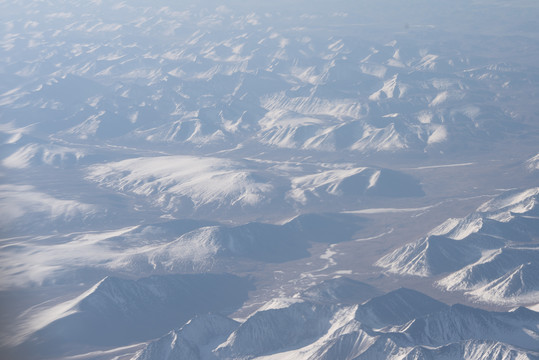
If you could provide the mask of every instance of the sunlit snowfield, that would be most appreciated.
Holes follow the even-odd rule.
[[[534,1],[274,1],[36,1],[0,1],[0,357],[8,359],[433,359],[539,359],[539,29],[539,5]]]

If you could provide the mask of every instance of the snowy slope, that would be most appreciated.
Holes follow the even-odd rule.
[[[349,304],[360,303],[380,294],[379,290],[371,285],[357,281],[344,277],[339,276],[328,280],[325,280],[318,284],[300,292],[293,296],[315,302],[326,303],[334,303]]]
[[[348,273],[388,289],[400,280],[392,277],[411,274],[417,288],[434,284],[458,297],[509,306],[537,304],[538,188],[509,192],[489,202],[464,219],[450,219],[418,241],[395,250],[375,263],[385,272],[379,277],[368,267],[382,252],[412,240],[406,237],[447,209],[448,216],[500,188],[533,186],[537,172],[537,64],[539,7],[531,0],[438,2],[385,0],[310,2],[305,0],[257,2],[198,0],[60,1],[0,0],[0,306],[0,358],[83,358],[124,359],[148,341],[165,336],[136,355],[141,359],[245,357],[292,359],[537,358],[536,328],[522,319],[455,310],[411,290],[399,290],[383,295],[365,283],[331,276]],[[250,295],[248,307],[268,300],[265,294],[300,292],[295,298],[271,302],[241,323],[209,312],[229,313]],[[227,275],[210,275],[221,271],[241,276],[249,274],[260,287],[250,294],[248,281]],[[407,333],[406,326],[423,321],[429,324]],[[294,285],[326,280],[304,291]],[[375,208],[389,213],[369,212],[366,220],[354,217]],[[5,346],[20,344],[13,354]],[[514,333],[522,343],[503,334]]]
[[[158,205],[166,208],[177,207],[184,207],[188,210],[195,209],[208,205],[212,207],[218,207],[226,204],[230,206],[254,206],[268,201],[273,187],[268,181],[261,182],[256,180],[252,172],[246,171],[240,164],[227,160],[212,158],[204,158],[179,156],[169,157],[139,158],[126,160],[120,162],[94,166],[89,169],[88,179],[103,185],[143,196],[153,196]]]
[[[4,184],[0,185],[0,226],[6,235],[10,231],[25,232],[30,227],[33,232],[38,230],[49,231],[60,225],[76,227],[81,225],[88,219],[97,218],[101,217],[98,213],[98,207],[92,204],[83,203],[74,199],[62,199],[41,191],[30,185]]]
[[[506,342],[520,348],[536,350],[537,346],[537,324],[539,320],[538,314],[529,310],[524,310],[529,318],[522,319],[518,313],[493,313],[457,304],[441,311],[415,320],[406,325],[402,330],[413,342],[430,346],[438,346],[470,339],[489,340],[499,342]]]
[[[212,311],[229,311],[240,305],[246,298],[247,292],[251,287],[249,280],[231,275],[204,274],[197,275],[156,276],[135,281],[117,278],[107,277],[83,294],[75,299],[44,309],[38,309],[33,313],[28,314],[21,324],[14,341],[20,342],[18,349],[26,351],[39,351],[57,354],[64,351],[73,351],[78,347],[92,345],[117,346],[161,336],[174,327],[186,321],[196,314],[202,314]]]
[[[76,164],[78,160],[82,158],[86,155],[84,150],[79,150],[72,148],[54,145],[41,145],[33,143],[24,146],[2,160],[2,165],[8,168],[22,169],[43,164],[58,166],[67,166]]]
[[[329,305],[322,305],[300,301],[295,301],[288,304],[279,304],[275,309],[273,304],[268,304],[252,315],[233,332],[226,341],[217,347],[215,352],[222,358],[237,358],[260,355],[293,346],[297,346],[301,344],[315,339],[325,333],[331,325],[330,321],[335,310]]]
[[[130,194],[147,201],[165,211],[186,214],[202,213],[219,215],[234,211],[247,214],[273,207],[290,211],[299,205],[321,207],[344,203],[357,204],[365,196],[410,197],[424,196],[418,180],[402,172],[385,169],[353,167],[347,164],[324,167],[319,167],[317,172],[297,166],[288,171],[282,169],[286,164],[279,166],[269,166],[248,161],[235,161],[214,157],[174,156],[159,156],[137,158],[89,166],[86,179],[119,192]],[[300,176],[293,176],[298,173],[304,174]]]
[[[254,222],[243,225],[231,226],[209,221],[195,220],[172,220],[146,225],[130,226],[106,231],[78,232],[63,236],[53,235],[38,239],[19,241],[12,246],[5,246],[0,256],[0,270],[3,276],[0,282],[0,289],[38,285],[92,283],[106,274],[136,277],[143,277],[152,274],[204,273],[212,271],[223,271],[232,266],[237,266],[254,261],[265,263],[279,263],[309,257],[308,249],[315,243],[336,243],[351,240],[362,227],[362,218],[343,214],[307,214],[298,216],[281,225],[277,225]]]
[[[358,307],[355,315],[355,319],[360,322],[374,328],[384,327],[390,325],[402,324],[419,317],[445,309],[448,306],[419,292],[410,289],[400,288],[400,289],[381,295],[370,300]]]
[[[331,198],[348,198],[356,194],[375,195],[393,197],[412,197],[425,195],[417,181],[413,177],[399,172],[386,169],[360,168],[353,168],[351,169],[339,169],[323,171],[313,174],[292,178],[291,190],[287,193],[287,197],[301,204],[307,205],[312,202],[329,202]]]
[[[531,158],[526,161],[526,166],[530,172],[533,172],[539,170],[539,154],[538,154]]]
[[[133,360],[145,360],[160,359],[164,360],[183,359],[199,359],[204,358],[203,351],[217,341],[222,341],[240,325],[237,322],[221,315],[207,314],[192,319],[179,329],[171,331],[170,333],[156,341],[151,343],[134,357]],[[206,352],[212,354],[208,351]]]
[[[273,359],[447,359],[463,358],[537,359],[539,348],[537,326],[539,322],[538,313],[522,308],[503,313],[490,312],[461,305],[448,306],[416,291],[405,289],[400,289],[372,299],[366,303],[353,306],[340,306],[307,301],[300,299],[275,299],[267,303],[236,327],[226,341],[222,342],[222,333],[213,337],[214,344],[206,338],[207,330],[197,332],[208,346],[200,353],[184,353],[187,359],[236,359],[240,358]],[[180,340],[181,330],[149,344],[142,354],[151,354],[154,349],[173,353],[190,349]],[[147,360],[156,359],[158,357],[142,357]],[[176,341],[172,342],[172,335]]]
[[[306,255],[305,249],[315,242],[334,243],[350,240],[361,228],[361,219],[339,214],[306,214],[300,215],[281,225],[276,225],[253,222],[248,224],[231,227],[220,226],[219,228],[214,228],[216,242],[225,254],[236,257],[244,257],[266,262],[282,262]]]
[[[539,188],[532,188],[524,191],[508,191],[480,206],[477,211],[462,219],[450,219],[435,229],[425,238],[399,248],[377,260],[376,265],[386,269],[391,273],[426,277],[446,273],[451,273],[436,283],[449,291],[465,290],[467,294],[478,300],[496,303],[521,303],[532,300],[539,289],[532,275],[538,263],[536,244],[539,234],[538,229],[537,204],[539,193]]]
[[[282,225],[263,224],[255,222],[232,227],[221,225],[205,226],[199,222],[200,227],[186,232],[177,238],[178,233],[170,233],[166,242],[163,232],[154,233],[155,225],[145,229],[137,228],[118,237],[107,240],[111,245],[118,246],[118,241],[126,242],[126,250],[116,251],[107,264],[108,268],[137,275],[153,272],[162,273],[193,271],[206,272],[214,268],[218,269],[245,259],[274,263],[279,263],[309,256],[307,249],[315,242],[334,243],[350,240],[361,227],[356,218],[343,215],[319,214],[300,215]],[[133,242],[133,233],[137,234],[138,242]]]
[[[386,269],[391,273],[426,277],[454,271],[480,259],[484,251],[497,248],[503,246],[503,242],[496,238],[485,236],[478,237],[473,235],[463,240],[456,240],[442,236],[430,235],[425,238],[410,244],[408,244],[381,258],[376,263],[376,265]]]
[[[478,60],[434,43],[419,44],[402,36],[381,43],[364,34],[361,41],[347,33],[345,24],[351,25],[345,12],[321,17],[315,22],[301,10],[294,8],[295,17],[266,16],[238,4],[231,5],[236,11],[207,3],[148,7],[144,4],[119,4],[100,3],[94,8],[81,3],[69,3],[60,13],[53,7],[36,6],[34,20],[27,22],[23,13],[4,7],[9,18],[1,66],[6,69],[6,84],[0,91],[0,104],[8,111],[9,119],[22,127],[35,122],[35,132],[83,143],[109,142],[153,146],[183,145],[194,148],[233,148],[239,143],[249,146],[264,144],[267,149],[303,149],[334,152],[343,150],[362,153],[417,151],[437,152],[441,148],[455,152],[471,140],[486,144],[490,138],[500,138],[520,129],[506,110],[507,104],[494,100],[511,92],[513,82],[525,89],[530,88],[522,78],[526,72],[516,66],[491,62],[475,64]],[[331,37],[320,35],[319,27],[342,28]],[[412,40],[417,36],[413,32],[407,34]],[[280,13],[274,8],[265,14]]]
[[[539,285],[536,277],[539,260],[537,247],[505,247],[497,250],[475,262],[438,281],[438,285],[448,290],[464,290],[474,298],[485,302],[504,303],[511,303],[512,299],[528,299],[532,302],[539,292]]]

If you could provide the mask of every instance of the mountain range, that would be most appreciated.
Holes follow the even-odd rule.
[[[537,216],[539,188],[532,188],[522,191],[507,191],[483,204],[476,211],[461,219],[450,219],[431,231],[430,235],[399,248],[379,259],[376,264],[394,274],[429,277],[433,276],[444,275],[443,279],[437,280],[437,285],[449,291],[460,290],[477,300],[495,303],[525,304],[536,299],[539,289],[534,275],[538,262],[537,242],[539,225]]]
[[[504,313],[490,312],[456,304],[449,306],[414,290],[402,288],[355,305],[343,305],[337,297],[333,303],[323,303],[301,299],[274,299],[264,305],[242,322],[238,323],[226,318],[212,316],[195,318],[184,326],[153,342],[134,356],[132,360],[171,359],[179,359],[183,355],[187,359],[387,359],[488,358],[494,356],[500,359],[537,359],[538,353],[537,330],[536,326],[539,316],[536,312],[523,308]],[[200,329],[195,337],[192,333],[193,328]],[[340,278],[332,280],[339,282],[348,280]]]
[[[539,359],[539,254],[537,85],[539,81],[538,4],[529,0],[427,1],[423,0],[305,1],[242,2],[238,0],[68,1],[0,0],[0,357],[12,360],[293,359]]]

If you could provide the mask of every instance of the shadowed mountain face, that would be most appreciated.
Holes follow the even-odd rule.
[[[337,277],[332,279],[323,281],[321,283],[311,287],[295,295],[295,297],[315,302],[326,303],[353,304],[361,303],[377,295],[381,292],[371,285],[350,279],[346,277]]]
[[[355,318],[362,323],[366,323],[373,327],[382,327],[390,325],[404,324],[416,318],[424,316],[431,313],[445,309],[447,305],[416,291],[404,288],[402,288],[389,293],[373,298],[362,305],[356,312]]]
[[[155,337],[198,314],[205,314],[209,312],[231,313],[246,300],[248,291],[254,289],[250,280],[230,275],[202,274],[200,275],[179,275],[155,276],[134,281],[110,277],[104,279],[76,299],[43,310],[38,316],[29,317],[27,327],[35,329],[16,349],[16,353],[29,354],[43,353],[56,355],[66,352],[77,351],[78,347],[84,348],[90,346],[118,346]],[[37,319],[46,319],[44,324]]]

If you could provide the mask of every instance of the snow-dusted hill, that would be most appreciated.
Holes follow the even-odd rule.
[[[229,226],[214,222],[198,220],[171,220],[143,226],[134,226],[111,230],[80,234],[76,233],[63,236],[50,236],[43,239],[21,242],[16,246],[6,247],[0,256],[2,276],[0,289],[50,284],[77,284],[81,282],[97,281],[104,273],[134,277],[143,277],[152,274],[205,273],[212,271],[224,271],[231,267],[254,261],[262,263],[282,263],[310,256],[308,250],[315,243],[336,243],[350,241],[362,227],[363,219],[345,214],[307,214],[298,216],[281,225],[254,222],[243,225]]]
[[[325,208],[339,204],[358,204],[365,196],[416,197],[425,195],[416,179],[409,175],[394,170],[359,167],[352,167],[349,163],[339,166],[317,167],[316,172],[306,167],[296,164],[273,164],[269,166],[250,161],[235,161],[214,157],[170,156],[160,156],[129,159],[117,162],[93,165],[88,170],[87,180],[95,182],[101,186],[137,196],[168,212],[186,214],[212,214],[217,216],[232,212],[247,213],[259,212],[263,209],[272,208],[289,211],[299,206]]]
[[[473,213],[462,219],[450,219],[435,229],[425,238],[399,248],[378,260],[375,264],[392,273],[425,277],[451,273],[436,283],[447,290],[465,290],[467,294],[478,300],[496,303],[521,303],[532,302],[539,289],[537,282],[532,274],[538,265],[537,242],[539,235],[539,220],[537,216],[539,188],[532,188],[524,191],[508,191],[483,204]]]
[[[309,256],[307,249],[315,242],[333,243],[350,240],[361,227],[354,219],[343,216],[317,215],[313,214],[297,217],[282,225],[275,225],[259,223],[251,223],[234,227],[222,226],[203,226],[165,242],[161,241],[154,245],[133,243],[126,245],[129,249],[124,254],[120,253],[107,264],[110,269],[138,274],[153,272],[207,271],[213,268],[220,269],[226,264],[235,263],[244,259],[273,263],[279,263]],[[122,234],[121,238],[129,242],[132,238],[131,232]],[[117,244],[119,238],[113,238],[109,240],[111,244]],[[147,235],[141,238],[147,240]]]
[[[269,202],[274,188],[268,180],[262,179],[257,181],[257,176],[240,164],[225,159],[173,156],[171,157],[139,158],[126,160],[112,164],[96,165],[90,168],[88,178],[103,185],[147,197],[153,195],[157,204],[165,208],[174,207],[189,210],[204,207],[214,208],[235,206],[240,207],[262,205]]]

